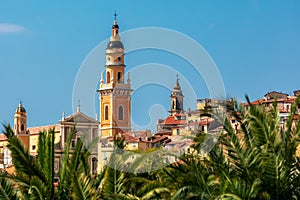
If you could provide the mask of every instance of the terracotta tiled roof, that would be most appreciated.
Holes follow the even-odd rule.
[[[166,136],[161,136],[163,137],[157,136],[159,137],[155,136],[157,137],[153,136],[151,139],[151,140],[142,139],[141,142],[150,143],[156,143],[161,141],[168,140],[168,137]]]
[[[159,132],[154,135],[164,136],[162,135],[168,135],[168,136],[172,135],[172,131],[167,131],[163,132]]]
[[[0,141],[5,141],[7,138],[5,135],[1,133],[0,136]]]
[[[168,116],[162,123],[162,124],[171,125],[178,125],[183,124],[181,125],[187,124],[187,120],[178,120],[173,116]]]
[[[261,105],[265,103],[272,103],[276,101],[279,103],[283,102],[286,103],[294,103],[295,101],[295,97],[287,97],[287,98],[271,99],[267,100],[263,99],[259,99],[252,102],[250,103],[253,105]],[[242,104],[245,106],[246,106],[250,105],[247,103]]]
[[[139,139],[137,138],[129,138],[131,139],[127,139],[126,142],[129,143],[135,143],[139,141]]]
[[[262,101],[264,100],[261,99],[251,102],[252,105],[260,105],[264,102]],[[247,103],[246,105],[248,105]]]
[[[30,133],[31,134],[39,134],[40,132],[47,131],[54,128],[55,133],[56,132],[59,132],[60,130],[60,126],[56,124],[56,125],[41,126],[33,127],[28,128],[28,130]]]
[[[213,120],[214,119],[209,118],[208,119],[204,119],[198,122],[199,125],[206,125],[210,124]]]
[[[272,99],[262,102],[265,103],[272,103],[276,101],[279,103],[283,102],[286,103],[294,103],[295,102],[295,98],[288,97],[290,98],[284,98],[276,99]]]

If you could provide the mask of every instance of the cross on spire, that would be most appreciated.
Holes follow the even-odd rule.
[[[80,112],[80,100],[78,100],[77,112]]]
[[[117,18],[117,14],[115,10],[114,12],[114,19],[116,22]]]

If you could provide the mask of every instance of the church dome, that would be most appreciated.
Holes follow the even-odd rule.
[[[124,49],[123,43],[120,41],[110,41],[107,46],[107,49],[111,49],[120,48]]]
[[[118,28],[119,28],[118,24],[116,23],[114,23],[112,27],[113,29]]]
[[[21,105],[23,104],[21,102],[16,110],[16,112],[26,112],[25,108]]]

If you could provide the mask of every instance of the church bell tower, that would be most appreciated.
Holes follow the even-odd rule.
[[[29,135],[27,129],[27,118],[26,111],[22,104],[22,102],[20,102],[19,105],[16,110],[14,116],[14,132],[19,139],[20,139],[27,150],[29,149]]]
[[[177,74],[177,79],[174,87],[171,94],[170,99],[170,109],[169,114],[173,116],[177,114],[182,114],[184,112],[183,105],[183,101],[184,97],[180,86],[179,81],[178,75]]]
[[[114,21],[112,28],[112,34],[109,42],[106,49],[106,60],[105,81],[103,75],[101,75],[100,86],[99,90],[96,91],[99,92],[100,106],[100,131],[101,137],[113,136],[125,132],[130,131],[131,127],[130,121],[131,115],[130,116],[131,106],[131,94],[132,90],[131,88],[129,74],[128,75],[127,83],[125,83],[124,76],[125,71],[124,56],[124,47],[119,35],[119,26],[116,19],[116,13]]]

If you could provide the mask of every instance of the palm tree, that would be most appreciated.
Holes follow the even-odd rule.
[[[125,151],[124,150],[125,145],[123,136],[119,137],[114,137],[114,149],[108,161],[107,165],[99,176],[101,180],[97,183],[98,190],[100,193],[102,199],[129,199],[135,200],[144,199],[142,200],[151,199],[167,199],[169,191],[165,186],[163,180],[160,175],[161,171],[138,173],[132,173],[132,171],[138,172],[139,169],[144,166],[144,162],[149,158],[146,156],[140,157],[135,160],[129,165],[125,164],[125,161],[132,155],[131,152]]]
[[[7,138],[8,143],[7,146],[11,152],[13,159],[15,170],[15,175],[6,175],[2,176],[3,181],[1,187],[4,188],[7,186],[4,184],[12,184],[22,198],[43,199],[50,199],[54,198],[53,175],[54,143],[53,144],[54,136],[54,131],[44,132],[40,133],[39,140],[39,153],[36,158],[30,155],[21,142],[13,132],[10,126],[4,126],[5,131],[4,132]]]
[[[277,110],[276,101],[271,110],[267,113],[264,107],[251,105],[248,97],[246,97],[249,105],[249,109],[242,108],[239,110],[231,110],[231,115],[236,117],[242,127],[238,130],[234,130],[227,119],[224,123],[224,134],[219,138],[220,145],[215,146],[217,150],[212,151],[209,156],[219,176],[221,198],[254,199],[259,197],[263,199],[292,199],[299,198],[299,189],[300,185],[299,178],[299,161],[296,156],[297,141],[299,141],[300,127],[300,122],[294,123],[294,118],[299,101],[299,97],[293,106],[291,113],[284,129],[280,128],[280,122]],[[218,155],[216,151],[222,154],[220,163],[220,154]]]
[[[74,126],[68,136],[66,147],[62,161],[61,169],[60,174],[60,181],[57,193],[57,198],[64,200],[71,199],[69,198],[76,199],[98,199],[98,195],[94,186],[92,178],[90,174],[88,162],[88,158],[90,154],[90,149],[94,147],[94,145],[97,140],[91,143],[89,147],[85,146],[82,140],[78,140],[73,151],[70,149],[71,145],[72,136],[77,132]]]
[[[164,169],[166,178],[165,178],[167,186],[172,184],[171,190],[173,199],[296,199],[300,198],[300,167],[299,158],[296,157],[296,148],[299,142],[300,127],[300,123],[295,121],[296,109],[299,103],[299,99],[296,100],[284,129],[281,128],[278,113],[276,109],[277,106],[275,102],[272,110],[266,112],[264,107],[251,105],[249,100],[246,96],[249,106],[248,110],[244,107],[239,107],[235,102],[231,105],[227,107],[230,115],[239,121],[240,128],[236,129],[232,127],[229,118],[222,121],[224,130],[220,136],[217,144],[208,154],[205,158],[201,157],[196,153],[189,155],[184,155],[180,158],[180,162],[175,163]],[[198,134],[195,140],[194,149],[200,151],[203,134]],[[213,116],[213,112],[209,115]]]
[[[88,161],[89,151],[81,141],[78,141],[74,150],[70,151],[71,139],[75,131],[75,126],[71,131],[68,137],[60,174],[60,183],[58,188],[56,191],[53,186],[54,174],[54,130],[39,132],[38,154],[36,158],[30,155],[21,142],[13,132],[9,125],[4,125],[4,133],[7,137],[8,144],[7,146],[11,152],[15,168],[15,175],[1,174],[0,184],[0,197],[7,197],[7,199],[72,199],[97,199],[98,196],[96,190],[93,185],[88,166]]]

